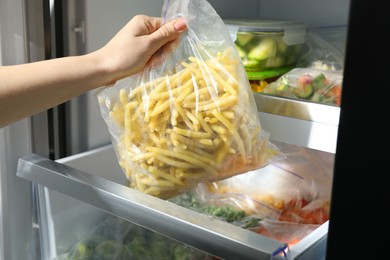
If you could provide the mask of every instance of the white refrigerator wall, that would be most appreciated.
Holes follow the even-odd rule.
[[[222,18],[256,18],[289,19],[303,21],[310,27],[342,25],[347,25],[350,0],[296,0],[292,1],[278,0],[247,0],[243,1],[229,0],[209,0],[210,4],[212,5]],[[101,47],[128,21],[135,15],[141,13],[154,16],[161,16],[161,11],[164,0],[145,0],[141,1],[127,0],[106,1],[104,0],[86,0],[85,28],[86,52],[91,52]],[[106,125],[101,117],[94,95],[94,90],[86,95],[86,97],[72,104],[79,106],[78,102],[83,102],[81,106],[87,108],[83,111],[88,114],[82,127],[82,131],[77,130],[78,126],[72,129],[76,133],[83,133],[72,136],[72,154],[99,147],[110,142],[110,137],[106,129]],[[299,134],[289,133],[291,139],[282,139],[282,136],[270,136],[283,141],[285,141],[314,148],[321,148],[324,142],[320,143],[313,142],[313,137],[306,139],[302,139],[298,143],[294,141]],[[337,133],[337,127],[331,127],[330,135],[330,139],[325,142],[327,145],[322,150],[333,152],[335,148]],[[267,125],[263,125],[264,129],[272,133],[274,126],[269,124],[267,119]],[[323,141],[323,133],[312,133],[316,140],[318,135]],[[78,147],[80,140],[84,141],[84,147]],[[278,124],[278,128],[280,133],[280,127]],[[76,110],[78,114],[81,111]]]

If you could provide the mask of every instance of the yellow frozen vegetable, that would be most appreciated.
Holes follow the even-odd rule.
[[[219,180],[263,166],[269,158],[268,147],[268,140],[262,136],[260,123],[248,82],[240,82],[241,74],[240,60],[236,58],[235,53],[231,49],[206,60],[190,57],[182,62],[175,73],[145,82],[141,82],[136,86],[124,86],[118,91],[117,97],[99,100],[108,106],[108,117],[115,122],[117,139],[115,147],[120,164],[130,182],[130,187],[151,195],[166,199],[188,190],[201,182]]]

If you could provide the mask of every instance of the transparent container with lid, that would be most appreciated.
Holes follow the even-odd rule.
[[[249,79],[260,80],[279,76],[294,68],[300,57],[306,52],[306,24],[300,21],[282,20],[261,20],[239,19],[225,19],[224,21],[229,30],[235,44],[240,54],[241,59],[248,75]]]

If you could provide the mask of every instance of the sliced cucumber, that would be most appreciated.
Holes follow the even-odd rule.
[[[320,74],[313,79],[312,83],[314,90],[318,90],[322,88],[326,85],[327,81],[328,81],[326,77],[322,72],[321,74]]]
[[[240,58],[242,59],[240,60],[245,60],[246,58],[246,53],[245,52],[241,47],[237,46],[235,47],[237,48]]]
[[[255,71],[259,69],[261,69],[262,65],[263,64],[259,61],[251,59],[248,59],[243,61],[243,64],[246,70],[251,71]]]
[[[235,43],[240,46],[244,46],[253,39],[254,35],[251,33],[240,33],[236,35],[238,36],[237,37]]]
[[[274,39],[270,38],[264,38],[258,45],[249,51],[248,55],[248,59],[257,60],[261,61],[267,59],[276,55],[277,49],[277,45]]]
[[[313,93],[313,86],[310,84],[304,84],[306,85],[301,85],[293,88],[293,93],[296,97],[304,99],[308,99]]]

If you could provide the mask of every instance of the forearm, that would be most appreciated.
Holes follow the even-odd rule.
[[[0,127],[7,125],[25,117],[29,116],[53,107],[69,100],[74,97],[107,83],[111,80],[108,74],[100,65],[95,54],[89,54],[87,55],[49,60],[34,63],[11,66],[0,67]]]
[[[117,80],[134,74],[142,70],[154,54],[163,46],[176,40],[186,28],[184,19],[177,19],[161,26],[161,19],[138,14],[131,20],[102,48],[94,52],[80,56],[61,58],[19,65],[0,67],[0,128],[23,118],[53,107],[95,88],[113,83]]]

